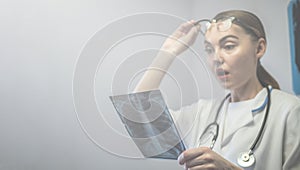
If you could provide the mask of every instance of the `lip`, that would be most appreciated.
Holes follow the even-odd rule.
[[[226,81],[227,80],[229,76],[229,72],[221,68],[217,68],[215,72],[215,73],[219,80],[224,81]]]

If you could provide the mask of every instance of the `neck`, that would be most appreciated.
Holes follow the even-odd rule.
[[[231,102],[236,102],[248,100],[254,98],[258,93],[260,91],[264,88],[263,87],[258,80],[254,81],[251,81],[254,83],[246,83],[244,86],[231,90]]]

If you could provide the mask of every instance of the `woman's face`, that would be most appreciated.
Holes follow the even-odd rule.
[[[236,24],[232,24],[231,28],[226,31],[218,31],[214,23],[206,33],[205,38],[205,50],[207,54],[208,60],[212,69],[222,86],[227,89],[233,90],[237,88],[241,88],[246,86],[248,82],[252,81],[256,79],[256,68],[257,62],[259,57],[256,55],[257,51],[257,41],[254,41],[252,37],[244,31],[245,30]]]

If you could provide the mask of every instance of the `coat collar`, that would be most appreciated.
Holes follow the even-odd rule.
[[[265,107],[267,103],[268,98],[267,97],[267,89],[263,88],[254,98],[246,101],[239,102],[233,103],[229,103],[229,98],[224,105],[227,106],[222,109],[224,114],[223,113],[221,120],[222,120],[220,123],[222,128],[221,132],[222,146],[226,145],[237,131],[243,127],[248,126],[250,126],[254,121],[254,119],[255,115],[264,113]]]

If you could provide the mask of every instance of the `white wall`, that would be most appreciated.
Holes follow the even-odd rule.
[[[30,0],[26,1],[18,0],[1,0],[0,5],[0,38],[0,71],[0,94],[1,98],[0,107],[0,133],[1,137],[0,148],[0,170],[27,170],[52,169],[62,170],[71,169],[75,170],[94,169],[176,169],[178,163],[170,163],[165,161],[143,160],[139,161],[118,157],[107,152],[98,147],[85,135],[80,126],[74,111],[72,92],[72,83],[73,73],[77,59],[86,42],[99,30],[113,20],[130,14],[142,12],[161,12],[174,14],[185,18],[189,16],[190,5],[183,0],[171,0],[163,1],[157,0],[149,1],[131,0],[127,1],[115,0],[98,1],[94,0],[87,1],[79,0]],[[110,141],[115,144],[122,145],[119,141]]]
[[[61,0],[46,0],[42,1],[32,0],[25,1],[17,0],[1,0],[0,5],[0,19],[1,23],[0,42],[0,94],[1,98],[0,107],[0,169],[10,170],[35,169],[114,169],[181,169],[175,161],[151,160],[136,160],[115,156],[101,149],[92,142],[82,130],[78,122],[74,109],[72,91],[72,79],[77,59],[83,47],[94,34],[110,22],[125,15],[141,12],[163,12],[179,16],[186,19],[204,17],[212,18],[219,10],[231,8],[240,8],[252,10],[261,17],[265,24],[268,36],[268,51],[263,62],[265,66],[279,81],[283,90],[291,92],[290,60],[288,42],[286,2],[279,0],[264,2],[258,0],[250,1],[241,1],[229,0],[223,1],[211,0],[207,2],[196,0],[191,1],[181,0],[154,0],[150,1],[132,0],[128,1],[116,0],[103,1]],[[188,96],[184,96],[185,104],[192,101],[198,96],[193,95],[190,100]],[[189,88],[186,84],[182,87],[192,95],[194,87]],[[178,73],[183,82],[192,79]],[[195,63],[194,59],[186,58],[188,64]],[[162,89],[168,88],[168,79],[164,83]],[[170,101],[171,105],[176,105],[176,101]],[[118,144],[119,141],[111,141],[112,144]]]

